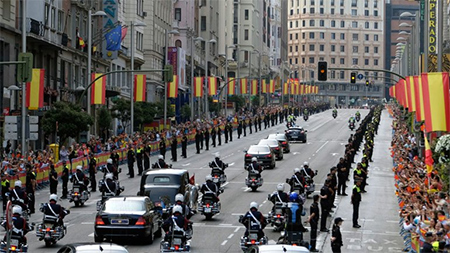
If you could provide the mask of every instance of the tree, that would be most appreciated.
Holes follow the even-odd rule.
[[[111,113],[112,117],[116,118],[120,119],[119,120],[122,124],[123,129],[126,129],[130,123],[131,117],[131,105],[129,100],[122,98],[118,98],[114,103],[114,104],[111,109]]]
[[[216,115],[219,115],[220,111],[220,104],[217,102],[213,102],[213,98],[209,96],[208,99],[209,105],[209,109],[210,113],[213,112],[215,116]]]
[[[99,131],[98,135],[102,137],[105,140],[108,136],[108,132],[110,128],[112,120],[111,114],[109,110],[105,107],[107,106],[103,106],[98,110],[97,115],[97,119]]]
[[[188,104],[184,104],[181,109],[181,115],[183,119],[190,119],[192,117],[191,112],[191,108]]]
[[[54,103],[52,108],[44,114],[42,121],[42,128],[46,135],[54,135],[56,132],[56,122],[58,122],[58,131],[57,133],[60,138],[60,142],[63,143],[70,137],[77,138],[81,132],[89,130],[89,126],[93,124],[94,121],[92,117],[82,110],[80,106],[73,104],[61,101]]]
[[[245,98],[242,96],[233,95],[229,97],[228,98],[227,102],[233,102],[235,103],[236,111],[238,111],[243,107],[245,106]]]
[[[158,112],[159,108],[155,103],[141,102],[137,102],[136,104],[135,102],[134,118],[135,122],[135,126],[139,126],[139,130],[143,132],[143,125],[147,123],[151,123],[154,119]]]

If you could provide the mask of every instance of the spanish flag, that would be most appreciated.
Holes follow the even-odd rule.
[[[295,93],[296,95],[300,95],[300,85],[297,81],[295,84]]]
[[[217,78],[215,77],[208,77],[208,95],[212,96],[217,94]]]
[[[271,79],[269,85],[269,93],[272,93],[272,95],[275,91],[275,84],[274,80]]]
[[[295,92],[295,88],[296,84],[292,79],[291,81],[290,90],[290,94],[293,95],[297,94]]]
[[[289,79],[287,83],[286,81],[283,85],[283,95],[288,95],[289,93]]]
[[[195,77],[194,80],[194,96],[197,97],[202,97],[203,95],[203,83],[204,77]]]
[[[414,112],[416,111],[415,98],[415,93],[414,78],[413,76],[410,76],[406,77],[407,96],[408,96],[409,105],[408,110],[409,108],[409,112]]]
[[[241,94],[246,94],[248,93],[247,88],[247,80],[246,78],[242,78],[240,81],[240,88]]]
[[[173,81],[169,83],[168,82],[167,96],[170,98],[177,98],[178,94],[178,77],[177,75],[173,75]]]
[[[105,104],[106,81],[106,76],[103,76],[97,80],[96,79],[103,74],[99,73],[92,73],[91,78],[92,81],[96,80],[94,84],[92,85],[91,98],[91,104]]]
[[[424,106],[424,102],[422,94],[423,94],[423,90],[422,85],[421,76],[414,76],[415,99],[416,113],[416,120],[419,122],[424,120],[425,119]],[[395,97],[395,91],[394,87],[390,87],[392,88],[392,93],[393,93],[392,97]]]
[[[427,132],[437,131],[441,131],[446,132],[450,131],[450,112],[449,89],[449,76],[448,72],[434,72],[432,73],[422,73],[423,97],[424,101],[425,119],[425,126]]]
[[[262,82],[261,92],[263,93],[267,93],[267,84],[265,79],[263,79]]]
[[[228,95],[235,95],[235,88],[236,82],[235,78],[228,78]]]
[[[141,102],[146,101],[146,75],[135,75],[134,80],[134,101],[137,102]]]
[[[43,107],[44,87],[44,82],[45,70],[43,69],[32,69],[32,81],[27,83],[26,90],[26,106],[30,110],[38,110],[38,109]]]
[[[251,83],[251,95],[257,95],[258,93],[257,84],[258,84],[257,80],[252,80]]]
[[[85,43],[83,39],[80,37],[78,37],[79,41],[79,44],[81,48],[84,48],[85,47]]]

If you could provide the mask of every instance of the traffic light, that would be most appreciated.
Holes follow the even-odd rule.
[[[318,80],[321,81],[327,81],[327,62],[321,61],[322,62],[318,62]]]
[[[351,74],[351,81],[350,79],[351,83],[356,83],[356,74],[357,73],[353,72]]]
[[[370,81],[366,80],[366,83],[365,83],[367,87],[369,86],[369,82]]]
[[[33,58],[33,54],[31,53],[19,53],[18,57],[18,61],[22,61],[26,63],[24,63],[18,64],[17,69],[17,81],[20,82],[31,82],[32,78]]]
[[[172,82],[173,80],[173,66],[171,65],[165,65],[164,74],[164,81],[167,82]]]

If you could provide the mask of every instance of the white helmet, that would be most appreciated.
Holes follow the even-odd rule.
[[[179,212],[178,213],[182,214],[182,210],[183,211],[181,206],[179,205],[175,205],[172,210],[173,213]]]
[[[80,165],[79,164],[76,168],[76,170],[78,170],[82,171],[82,166]]]
[[[254,208],[258,209],[258,203],[256,202],[251,202],[250,205],[250,209]]]
[[[257,158],[256,157],[252,157],[251,161],[254,162],[258,161],[257,160]]]
[[[22,207],[18,205],[14,205],[12,209],[13,214],[22,214]]]
[[[212,181],[212,176],[211,175],[207,175],[205,178],[205,181]]]
[[[164,159],[164,156],[163,155],[159,155],[158,158],[159,159]]]
[[[15,181],[14,186],[21,187],[22,187],[22,182],[20,180],[16,180],[18,181]]]
[[[294,173],[300,173],[300,169],[299,168],[295,168],[294,171]]]
[[[49,197],[49,201],[54,200],[56,202],[58,198],[59,197],[55,194],[51,194]]]
[[[216,153],[215,154],[215,158],[220,158],[220,154],[218,152]]]
[[[175,198],[175,202],[182,201],[180,202],[184,202],[184,198],[183,194],[180,194],[180,193],[176,195]]]
[[[111,179],[112,181],[113,177],[113,174],[111,173],[107,173],[105,177],[105,179]]]
[[[283,183],[281,183],[277,185],[277,191],[284,191],[285,187]]]
[[[113,162],[113,161],[110,157],[108,160],[107,158],[107,163],[110,164],[114,163]]]
[[[306,160],[303,165],[305,166],[309,166],[309,164]]]

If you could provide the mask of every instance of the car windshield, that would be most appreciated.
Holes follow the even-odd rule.
[[[162,188],[149,188],[145,189],[145,195],[149,197],[152,202],[158,202],[162,200],[165,202],[169,201],[170,203],[174,203],[176,193],[177,195],[178,193],[178,188],[173,187],[169,188],[166,187]]]
[[[103,208],[103,211],[108,212],[127,212],[144,211],[146,210],[145,206],[144,201],[138,200],[127,200],[123,201],[106,201],[106,202]]]
[[[247,152],[248,153],[254,154],[263,153],[268,153],[270,152],[270,148],[267,146],[251,146]]]
[[[257,144],[261,145],[265,145],[274,146],[278,145],[278,141],[273,139],[267,139],[263,140],[259,140],[261,141]]]
[[[151,175],[147,175],[145,182],[147,184],[180,184],[180,176],[176,175],[172,175],[156,174],[155,175],[149,174]]]

